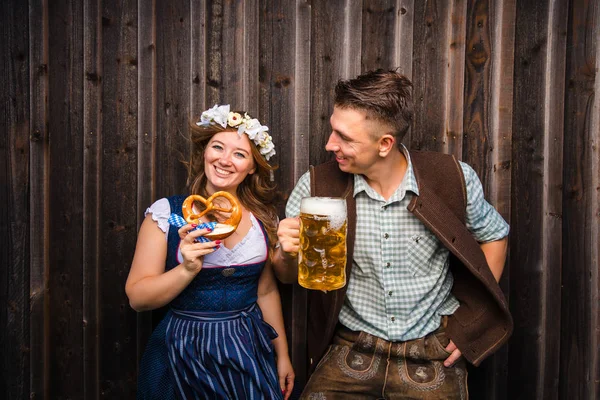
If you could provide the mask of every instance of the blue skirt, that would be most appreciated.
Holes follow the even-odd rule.
[[[259,307],[255,303],[247,309],[229,312],[203,312],[171,310],[161,322],[150,339],[141,362],[138,383],[138,399],[281,399],[282,395],[278,380],[272,341],[277,335],[274,329],[264,321]]]

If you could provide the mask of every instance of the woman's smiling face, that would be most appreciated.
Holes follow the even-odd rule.
[[[238,135],[237,131],[224,131],[216,134],[211,138],[204,152],[204,167],[207,180],[207,188],[208,193],[213,193],[217,191],[227,191],[235,195],[237,187],[249,174],[253,174],[256,169],[255,163],[252,154],[250,141],[246,134]]]

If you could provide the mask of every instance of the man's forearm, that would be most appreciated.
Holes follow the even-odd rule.
[[[275,251],[274,255],[272,260],[273,270],[277,279],[284,283],[294,283],[297,279],[298,268],[297,263],[297,256],[291,255],[285,252],[279,246]]]
[[[501,277],[504,267],[507,253],[508,237],[503,238],[503,239],[486,243],[481,243],[480,246],[486,258],[488,264],[492,273],[497,281],[499,281]]]

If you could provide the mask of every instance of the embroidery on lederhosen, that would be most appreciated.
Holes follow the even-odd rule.
[[[350,352],[350,347],[345,346],[341,349],[337,358],[339,368],[346,375],[358,380],[367,380],[373,378],[376,374],[382,359],[382,354],[384,353],[387,341],[377,338],[376,347],[373,351],[373,353],[370,364],[367,369],[360,371],[353,369],[348,363],[347,359]],[[361,358],[367,356],[360,355]],[[363,360],[360,365],[364,364]],[[359,342],[361,339],[359,336]],[[356,364],[351,361],[351,363]]]
[[[430,361],[431,366],[420,366],[416,368],[415,373],[416,377],[420,378],[423,382],[415,381],[410,375],[408,368],[408,363],[406,360],[406,351],[407,343],[405,343],[401,346],[399,346],[396,355],[398,359],[398,373],[403,382],[413,389],[421,391],[432,391],[438,389],[443,384],[446,377],[442,362],[438,361]],[[411,346],[410,353],[418,353],[418,350]],[[433,378],[426,382],[424,380],[430,377],[430,374]]]

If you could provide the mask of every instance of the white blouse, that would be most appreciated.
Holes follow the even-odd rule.
[[[250,216],[252,225],[246,236],[231,249],[225,247],[223,243],[216,251],[205,256],[204,261],[203,268],[227,267],[241,265],[257,263],[265,261],[267,257],[267,242],[259,223],[252,213]],[[171,211],[169,201],[165,198],[161,198],[146,209],[145,216],[151,214],[153,220],[157,222],[158,226],[165,234],[165,241],[168,236],[170,225],[168,221]],[[178,248],[177,257],[179,262],[184,261]]]

